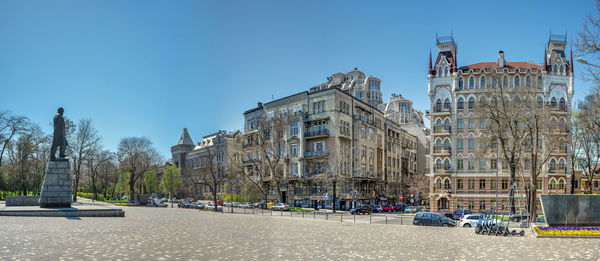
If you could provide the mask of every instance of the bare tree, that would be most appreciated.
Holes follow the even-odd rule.
[[[179,188],[182,183],[182,178],[180,173],[180,169],[174,166],[166,166],[162,177],[160,185],[163,189],[165,191],[169,194],[169,199],[171,199],[173,195],[177,192]],[[171,200],[171,208],[173,208],[173,201]]]
[[[35,180],[39,181],[40,177],[43,177],[43,172],[36,173],[37,168],[33,168],[40,164],[39,159],[36,155],[40,152],[40,145],[46,141],[40,127],[38,125],[32,124],[20,134],[10,152],[9,150],[9,157],[11,161],[12,172],[16,175],[18,182],[18,187],[22,195],[27,195],[28,191],[30,191]]]
[[[589,187],[587,193],[592,193],[593,189],[592,182],[596,166],[600,163],[600,134],[598,131],[600,119],[599,107],[600,94],[593,93],[585,97],[584,101],[579,104],[579,111],[576,116],[575,125],[573,133],[574,141],[580,146],[581,152],[579,156],[579,162],[583,168],[588,182]]]
[[[152,142],[146,137],[125,137],[127,138],[122,138],[118,146],[117,156],[120,164],[120,168],[130,173],[129,182],[130,201],[134,202],[135,192],[135,186],[141,175],[149,170],[154,169],[162,162],[162,158],[158,152],[153,146]]]
[[[217,211],[217,204],[219,189],[229,177],[229,173],[223,163],[226,156],[222,143],[218,143],[214,145],[204,148],[202,152],[201,152],[199,164],[194,168],[193,172],[197,173],[198,183],[209,188],[215,207],[214,211]]]
[[[600,61],[600,1],[596,0],[596,4],[595,13],[587,16],[583,25],[583,30],[577,34],[577,38],[573,44],[576,48],[576,54],[581,57],[589,57],[594,64],[588,64],[584,66],[582,75],[584,79],[594,82],[596,84],[600,83],[600,67],[598,64]]]
[[[494,77],[492,79],[493,84],[487,98],[480,99],[478,106],[479,108],[477,117],[482,121],[487,122],[480,142],[487,144],[488,151],[480,151],[483,153],[488,154],[497,148],[502,159],[507,162],[510,172],[510,180],[509,201],[511,214],[515,214],[515,201],[514,196],[516,185],[516,173],[523,151],[524,140],[527,132],[524,126],[525,119],[523,117],[522,104],[521,100],[515,98],[520,94],[518,90],[510,90]]]
[[[91,119],[81,119],[77,125],[74,137],[74,141],[70,143],[71,150],[74,154],[72,155],[73,163],[74,181],[73,202],[77,202],[77,192],[82,171],[82,166],[84,166],[84,162],[88,161],[92,154],[96,153],[99,149],[101,139],[98,134],[96,129],[93,127]]]
[[[106,165],[109,165],[114,158],[114,154],[109,151],[102,150],[98,146],[97,149],[91,150],[89,154],[85,159],[87,162],[87,174],[90,179],[91,187],[93,195],[93,199],[97,199],[98,189],[97,185],[98,181],[98,177],[104,172],[105,174],[110,167]]]
[[[0,144],[2,144],[2,148],[0,152],[0,166],[2,166],[2,160],[7,148],[12,140],[16,137],[21,133],[27,130],[30,125],[29,119],[25,116],[13,115],[9,112],[3,111],[5,112],[0,112]]]

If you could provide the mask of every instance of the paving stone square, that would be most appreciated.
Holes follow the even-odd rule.
[[[600,256],[600,240],[590,239],[547,239],[535,238],[529,233],[524,237],[502,237],[474,235],[473,230],[462,228],[417,227],[410,225],[386,225],[382,223],[368,224],[361,215],[362,222],[352,223],[350,218],[341,222],[337,220],[296,216],[262,214],[239,214],[217,213],[188,209],[166,208],[125,207],[126,218],[63,218],[41,217],[0,217],[0,260],[7,260],[568,260],[598,260]]]

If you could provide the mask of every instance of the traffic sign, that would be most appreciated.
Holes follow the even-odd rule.
[[[328,193],[323,193],[323,198],[324,200],[328,200]]]
[[[399,197],[399,200],[403,200],[404,196],[403,198],[403,195],[399,195],[398,199]]]

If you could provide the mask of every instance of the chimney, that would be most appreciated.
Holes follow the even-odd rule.
[[[262,107],[263,103],[262,102],[258,102],[257,105],[257,107],[260,107],[258,108]]]
[[[506,62],[505,60],[504,53],[501,49],[498,54],[497,65],[499,67],[505,67]]]

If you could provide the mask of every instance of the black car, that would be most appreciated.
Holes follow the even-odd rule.
[[[392,206],[394,207],[394,211],[396,211],[403,212],[404,210],[404,206],[403,204],[399,204],[399,205]]]
[[[355,214],[371,214],[372,212],[372,210],[370,206],[366,205],[362,206],[359,206],[355,208],[350,209],[349,212],[354,215]]]
[[[437,226],[452,227],[456,226],[456,222],[452,220],[446,217],[445,217],[438,213],[424,212],[420,212],[415,215],[415,216],[413,220],[413,224],[415,225],[424,226]]]

